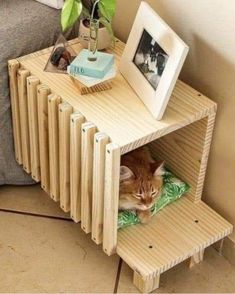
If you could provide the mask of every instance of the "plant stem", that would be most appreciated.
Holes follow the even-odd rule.
[[[94,4],[93,5],[92,9],[91,18],[93,21],[95,9],[97,4],[98,4],[100,0],[96,0]]]

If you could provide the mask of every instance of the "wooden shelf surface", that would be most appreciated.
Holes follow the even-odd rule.
[[[144,105],[120,73],[119,71],[116,77],[112,82],[112,89],[99,93],[84,95],[80,95],[76,87],[68,75],[45,72],[43,70],[50,54],[51,49],[46,49],[18,59],[22,67],[30,71],[31,75],[37,76],[42,84],[46,84],[51,90],[73,106],[75,110],[79,111],[86,117],[87,121],[91,121],[97,126],[98,130],[105,133],[110,137],[111,141],[119,145],[122,154],[143,145],[171,132],[211,114],[216,111],[216,104],[192,88],[180,81],[178,81],[175,88],[165,113],[161,121],[156,121],[150,114]],[[113,52],[115,56],[117,69],[124,46],[122,42],[118,41]],[[72,40],[73,48],[77,53],[82,49],[77,40]]]
[[[151,222],[146,225],[138,225],[130,226],[126,228],[118,230],[118,235],[117,254],[136,272],[142,276],[146,280],[151,279],[169,269],[226,236],[232,232],[232,225],[230,224],[203,202],[195,203],[184,197],[165,208],[152,218]]]

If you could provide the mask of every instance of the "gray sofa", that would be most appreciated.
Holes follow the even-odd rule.
[[[53,45],[60,32],[60,11],[46,6],[33,0],[0,0],[0,185],[7,184],[11,184],[20,185],[33,183],[31,178],[17,164],[14,157],[14,150],[12,133],[11,114],[11,109],[9,93],[7,66],[7,60],[15,58],[47,47]],[[74,32],[70,31],[69,36],[73,38]]]

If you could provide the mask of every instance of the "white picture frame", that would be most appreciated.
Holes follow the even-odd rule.
[[[174,87],[188,52],[189,48],[165,22],[158,15],[144,0],[140,5],[126,45],[120,62],[120,71],[125,78],[149,110],[156,120],[161,120]],[[150,55],[144,53],[145,44],[150,44],[150,37],[152,38],[151,45],[149,49],[155,57],[155,63],[159,64],[159,60],[162,62],[153,70],[149,71],[149,61]],[[145,73],[141,70],[145,67]],[[140,63],[143,58],[144,63]]]

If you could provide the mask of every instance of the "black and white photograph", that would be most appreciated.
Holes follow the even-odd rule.
[[[159,83],[167,62],[169,56],[167,54],[151,36],[145,29],[142,35],[137,49],[133,59],[134,63],[148,81],[155,90],[156,90]]]
[[[121,59],[119,68],[121,73],[145,105],[148,110],[157,120],[161,120],[179,75],[181,69],[188,52],[189,47],[184,42],[164,21],[146,2],[142,1],[138,11]]]

